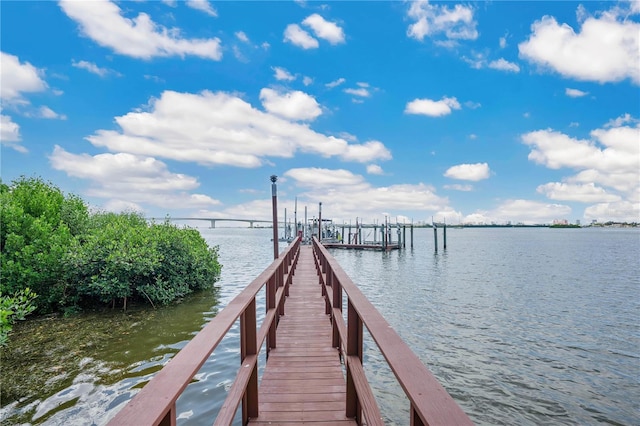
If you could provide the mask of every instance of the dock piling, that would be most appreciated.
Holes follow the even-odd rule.
[[[434,249],[436,253],[438,252],[437,235],[437,226],[433,220],[432,221],[432,225],[434,233]]]
[[[447,244],[446,229],[446,222],[444,222],[443,231],[443,235],[444,247],[445,251],[447,248]]]

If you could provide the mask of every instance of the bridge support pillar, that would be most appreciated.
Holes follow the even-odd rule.
[[[212,229],[215,229],[216,221],[214,220],[210,220],[210,226],[211,224],[210,228]]]
[[[249,221],[250,225],[250,228],[253,228],[254,226],[254,222],[253,221]]]

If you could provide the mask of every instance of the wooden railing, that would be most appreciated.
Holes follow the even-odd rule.
[[[247,423],[249,417],[258,417],[258,370],[257,366],[258,352],[265,340],[267,353],[276,346],[276,334],[277,318],[284,313],[284,303],[299,255],[300,238],[298,237],[287,248],[284,252],[237,296],[215,317],[145,385],[142,389],[108,424],[113,426],[132,425],[156,425],[171,426],[176,424],[176,401],[191,380],[239,317],[240,319],[241,366],[215,421],[215,425],[230,425],[241,402],[243,424]],[[259,330],[257,329],[256,312],[256,295],[266,284],[266,315]]]
[[[362,416],[368,426],[384,424],[375,398],[366,378],[362,362],[363,356],[363,327],[366,327],[369,333],[383,355],[409,400],[409,419],[411,425],[473,425],[471,421],[449,394],[356,286],[322,244],[314,237],[313,244],[316,266],[326,303],[326,313],[331,315],[333,330],[332,345],[344,353],[346,368],[346,416],[356,419],[357,424],[363,424]],[[347,298],[347,318],[346,325],[343,316],[343,292]]]

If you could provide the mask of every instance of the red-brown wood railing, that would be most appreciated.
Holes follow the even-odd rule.
[[[266,338],[266,351],[276,347],[276,329],[278,316],[284,314],[284,303],[299,255],[300,238],[298,237],[287,248],[284,252],[237,296],[215,317],[144,386],[140,392],[108,423],[112,426],[124,426],[156,425],[171,426],[176,425],[176,401],[198,371],[238,318],[240,319],[241,366],[215,421],[215,425],[230,425],[241,401],[243,424],[247,423],[249,417],[258,417],[258,352]],[[266,314],[261,326],[257,330],[256,311],[256,295],[266,284]]]
[[[363,356],[363,327],[366,327],[369,333],[383,355],[410,402],[409,417],[411,425],[473,425],[469,418],[426,367],[363,294],[321,243],[314,237],[313,244],[316,266],[326,303],[326,313],[331,315],[333,330],[333,346],[343,352],[346,366],[346,416],[356,419],[357,424],[363,424],[362,416],[368,426],[384,424],[374,395],[366,378],[362,362]],[[345,325],[342,311],[343,293],[347,296],[347,320]]]

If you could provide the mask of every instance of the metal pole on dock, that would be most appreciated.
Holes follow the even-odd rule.
[[[298,231],[297,212],[297,197],[295,197],[294,208],[294,220],[295,232],[293,237],[296,238],[298,235]]]
[[[304,240],[306,243],[307,239],[307,228],[308,224],[307,219],[307,206],[305,206],[304,221],[303,230],[303,234]]]
[[[318,229],[318,239],[321,243],[322,237],[322,202],[319,202],[319,210]]]
[[[277,259],[279,254],[278,245],[278,231],[277,224],[278,226],[277,207],[277,185],[276,187],[277,175],[271,175],[270,179],[272,183],[272,210],[273,220],[272,218],[273,224],[273,235],[274,259]]]

